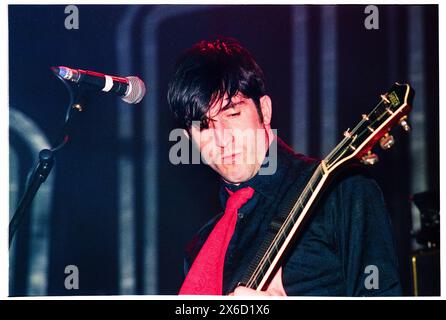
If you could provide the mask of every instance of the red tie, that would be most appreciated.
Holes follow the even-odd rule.
[[[250,187],[246,187],[234,192],[228,191],[230,195],[227,201],[225,212],[208,237],[194,261],[183,283],[179,293],[181,295],[222,295],[223,271],[226,251],[233,234],[236,225],[238,209],[250,199],[254,193],[254,189]]]

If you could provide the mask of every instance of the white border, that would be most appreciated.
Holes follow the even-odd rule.
[[[148,300],[159,299],[204,300],[208,299],[225,300],[236,300],[238,297],[227,297],[195,296],[191,297],[181,296],[82,296],[23,298],[8,298],[8,235],[7,228],[9,221],[8,192],[9,188],[6,174],[2,174],[3,179],[0,179],[0,228],[0,299],[29,300],[39,299],[44,300],[54,299],[59,300],[96,300],[103,299],[118,300],[123,299]],[[93,1],[71,0],[70,4],[174,4],[309,4],[309,1],[214,1],[207,0],[201,1],[174,1],[170,2],[164,1],[120,1],[116,0],[102,1]],[[443,57],[445,53],[444,46],[444,40],[441,36],[443,30],[446,30],[446,11],[445,6],[439,4],[438,0],[434,1],[413,0],[407,1],[394,1],[390,3],[386,1],[362,1],[355,0],[334,2],[324,1],[312,1],[311,4],[373,4],[377,5],[384,4],[438,4],[439,8],[439,57]],[[41,4],[66,5],[58,1],[30,1],[10,0],[0,6],[0,19],[1,23],[0,36],[4,44],[8,44],[8,4]],[[441,282],[442,294],[440,298],[409,297],[397,298],[365,298],[375,300],[401,300],[419,300],[442,299],[446,297],[446,283],[445,268],[446,264],[444,236],[446,229],[444,221],[441,222],[441,232],[442,242],[441,249]],[[7,113],[0,117],[0,173],[8,173],[8,149],[9,143]],[[0,97],[4,111],[9,105],[9,69],[0,76],[4,78],[0,82]],[[440,99],[440,182],[443,181],[444,174],[442,169],[444,129],[441,128],[441,123],[444,118],[443,103],[444,99]],[[8,45],[1,45],[1,65],[8,66]],[[440,92],[446,92],[446,85],[443,78],[444,64],[440,58]],[[442,185],[440,191],[440,207],[444,208],[446,194]],[[291,300],[311,300],[320,298],[300,297],[287,297]],[[329,300],[343,300],[347,298],[325,298]],[[270,300],[275,300],[280,298],[269,297]],[[241,298],[251,300],[250,296]],[[264,299],[255,297],[254,299],[262,300]]]
[[[8,68],[3,68],[0,83],[0,94],[1,108],[4,112],[0,119],[0,171],[2,179],[0,179],[0,255],[0,299],[8,295],[8,271],[9,266],[8,243],[9,205],[9,136],[8,132],[9,116],[9,73],[8,52],[9,47],[8,30],[8,22],[7,5],[2,4],[0,8],[0,19],[1,23],[0,30],[0,37],[3,43],[0,47],[1,63],[2,66],[8,66]]]

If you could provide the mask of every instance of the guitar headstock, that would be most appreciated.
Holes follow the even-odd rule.
[[[407,84],[403,84],[395,83],[388,91],[380,96],[380,101],[370,113],[362,115],[362,120],[351,130],[344,131],[344,138],[341,142],[324,160],[328,170],[334,169],[343,163],[354,158],[360,159],[364,164],[374,164],[378,159],[376,155],[370,151],[378,141],[383,149],[388,149],[393,145],[394,141],[389,132],[394,126],[398,124],[406,131],[411,131],[407,119],[411,109],[414,96],[414,90]]]

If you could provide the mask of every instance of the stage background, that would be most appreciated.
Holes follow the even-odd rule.
[[[169,133],[175,126],[166,101],[167,84],[177,56],[197,41],[219,35],[235,37],[251,51],[266,74],[268,91],[273,100],[273,125],[281,138],[300,152],[315,157],[322,157],[340,140],[343,131],[354,124],[378,101],[378,97],[396,81],[410,82],[417,92],[411,117],[412,133],[406,136],[397,130],[395,147],[389,152],[379,152],[381,161],[370,170],[382,188],[392,221],[397,247],[404,294],[411,293],[410,252],[417,248],[409,232],[419,226],[419,212],[409,199],[414,193],[439,189],[438,83],[438,6],[379,6],[379,30],[369,30],[364,27],[365,5],[351,6],[91,6],[79,5],[79,29],[65,29],[65,6],[9,5],[9,32],[10,204],[12,213],[24,188],[27,174],[41,149],[56,144],[68,102],[68,96],[62,84],[50,71],[50,66],[62,65],[117,75],[139,75],[145,82],[149,91],[140,105],[127,105],[115,97],[98,94],[90,95],[86,110],[76,127],[70,144],[58,154],[53,172],[38,194],[31,211],[17,235],[10,252],[10,295],[176,294],[182,280],[182,250],[194,233],[220,209],[217,195],[219,184],[217,176],[203,165],[174,166],[168,160],[169,149],[175,142],[169,142]],[[79,290],[67,290],[64,285],[65,267],[73,264],[79,269]]]

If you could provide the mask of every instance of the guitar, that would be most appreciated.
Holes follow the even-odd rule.
[[[411,131],[407,119],[411,107],[415,91],[407,84],[395,83],[388,92],[380,96],[380,101],[369,114],[362,115],[362,120],[351,130],[345,131],[343,139],[319,164],[296,201],[293,201],[285,213],[283,222],[278,224],[274,219],[270,226],[268,233],[242,279],[238,284],[259,291],[266,290],[267,286],[271,280],[280,264],[280,262],[291,243],[303,228],[303,221],[309,216],[318,196],[326,189],[333,176],[353,161],[358,160],[367,165],[373,165],[378,161],[378,157],[370,151],[378,141],[383,149],[389,149],[394,143],[394,138],[388,133],[397,123],[406,131]]]

